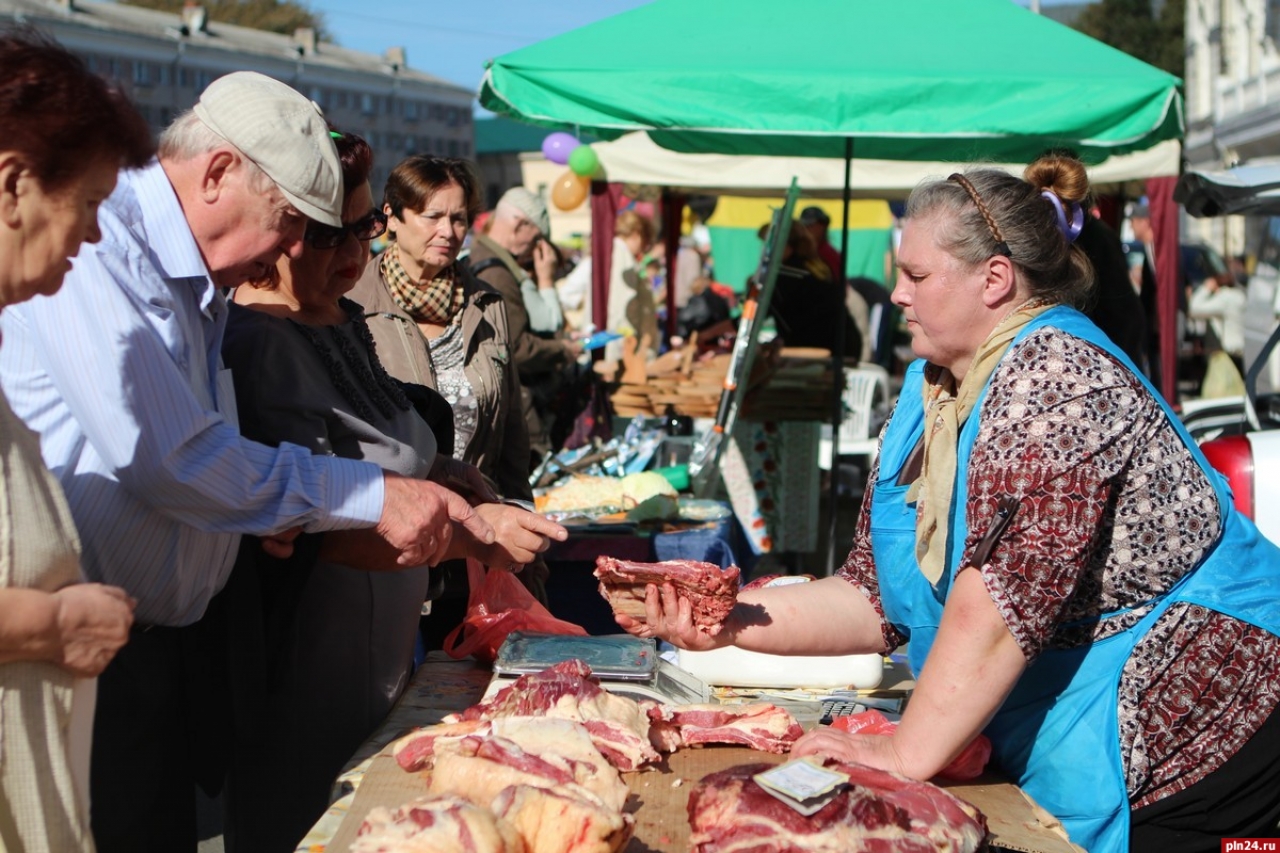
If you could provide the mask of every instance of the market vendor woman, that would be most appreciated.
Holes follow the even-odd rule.
[[[893,300],[904,312],[919,360],[909,368],[894,416],[886,427],[850,555],[836,578],[743,594],[719,635],[699,635],[672,588],[648,590],[646,623],[617,617],[624,629],[699,650],[726,645],[779,654],[885,653],[907,643],[918,686],[893,736],[857,736],[821,728],[796,743],[795,753],[833,755],[927,780],[982,730],[993,740],[995,765],[1064,823],[1074,841],[1092,853],[1217,849],[1221,837],[1273,836],[1280,809],[1280,604],[1280,551],[1234,510],[1227,489],[1177,421],[1119,349],[1074,308],[1089,298],[1093,273],[1074,241],[1089,188],[1083,166],[1072,158],[1046,157],[1028,167],[1024,180],[990,169],[919,186],[908,203]]]

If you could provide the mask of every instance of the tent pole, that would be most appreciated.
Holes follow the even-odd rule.
[[[838,484],[839,434],[843,416],[842,394],[844,385],[843,369],[845,342],[845,323],[843,314],[837,311],[835,340],[836,346],[832,353],[833,392],[831,454],[829,474],[829,517],[825,574],[829,576],[835,572],[837,554]],[[837,282],[841,285],[840,304],[843,309],[847,278],[849,243],[849,224],[851,193],[851,167],[853,156],[853,137],[847,137],[845,141],[842,231],[840,254],[841,270],[833,271]]]

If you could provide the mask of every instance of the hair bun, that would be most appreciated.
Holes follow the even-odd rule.
[[[1074,155],[1057,152],[1044,154],[1024,170],[1024,179],[1039,191],[1050,190],[1064,202],[1083,204],[1090,194],[1090,187],[1087,171],[1083,163]]]

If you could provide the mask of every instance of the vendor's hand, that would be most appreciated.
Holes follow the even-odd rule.
[[[304,531],[300,525],[272,536],[263,536],[260,540],[263,551],[273,558],[284,560],[292,556],[294,548],[294,543],[298,536]]]
[[[476,507],[477,514],[492,526],[497,536],[492,544],[479,543],[462,534],[458,538],[454,555],[474,557],[490,567],[514,572],[535,559],[536,555],[546,550],[551,539],[563,542],[569,534],[563,526],[536,513],[507,504],[491,503]]]
[[[820,726],[800,737],[793,745],[789,754],[793,757],[812,755],[836,759],[840,761],[860,764],[901,774],[908,775],[903,769],[901,760],[894,747],[894,736],[885,734],[852,734],[825,726]]]
[[[544,239],[538,239],[534,244],[532,251],[532,256],[537,283],[540,289],[554,288],[554,276],[558,261],[555,251],[549,242]]]
[[[468,500],[472,505],[496,502],[500,499],[489,482],[476,466],[443,454],[438,453],[428,478],[458,493]]]
[[[100,674],[128,639],[136,601],[121,588],[95,583],[72,584],[53,593],[55,604],[55,622],[57,635],[53,660],[61,667],[80,677],[95,677]]]
[[[627,632],[637,637],[662,639],[680,648],[695,651],[709,650],[731,644],[731,632],[724,631],[722,626],[711,633],[700,630],[693,622],[691,601],[685,597],[678,596],[672,583],[663,583],[660,589],[657,584],[647,584],[645,602],[646,615],[644,620],[638,620],[624,614],[615,613],[615,622]]]
[[[494,540],[494,532],[490,524],[478,516],[464,498],[435,483],[385,473],[384,477],[385,487],[383,512],[376,529],[379,535],[400,552],[397,562],[402,566],[436,565],[448,556],[455,528],[463,529],[478,542],[490,545]]]

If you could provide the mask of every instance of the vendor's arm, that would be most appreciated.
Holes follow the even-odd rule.
[[[642,621],[617,613],[614,620],[625,630],[639,636],[656,636],[685,649],[704,650],[734,645],[747,650],[778,654],[809,655],[835,655],[865,653],[887,653],[897,647],[899,638],[881,613],[870,545],[869,517],[878,465],[872,467],[850,554],[837,576],[810,582],[747,591],[740,594],[737,603],[720,632],[711,635],[694,627],[690,600],[677,596],[671,584],[661,589],[651,583],[646,590],[646,618]]]
[[[852,735],[822,727],[806,735],[793,746],[792,755],[819,754],[890,770],[918,779],[929,779],[938,773],[987,725],[1025,670],[1027,662],[986,589],[979,571],[969,570],[959,573],[944,609],[936,640],[917,680],[916,687],[898,728],[892,735]]]
[[[81,677],[93,677],[101,672],[128,638],[136,602],[120,588],[95,583],[69,585],[52,593],[36,589],[0,588],[0,665],[18,661],[49,661]]]

